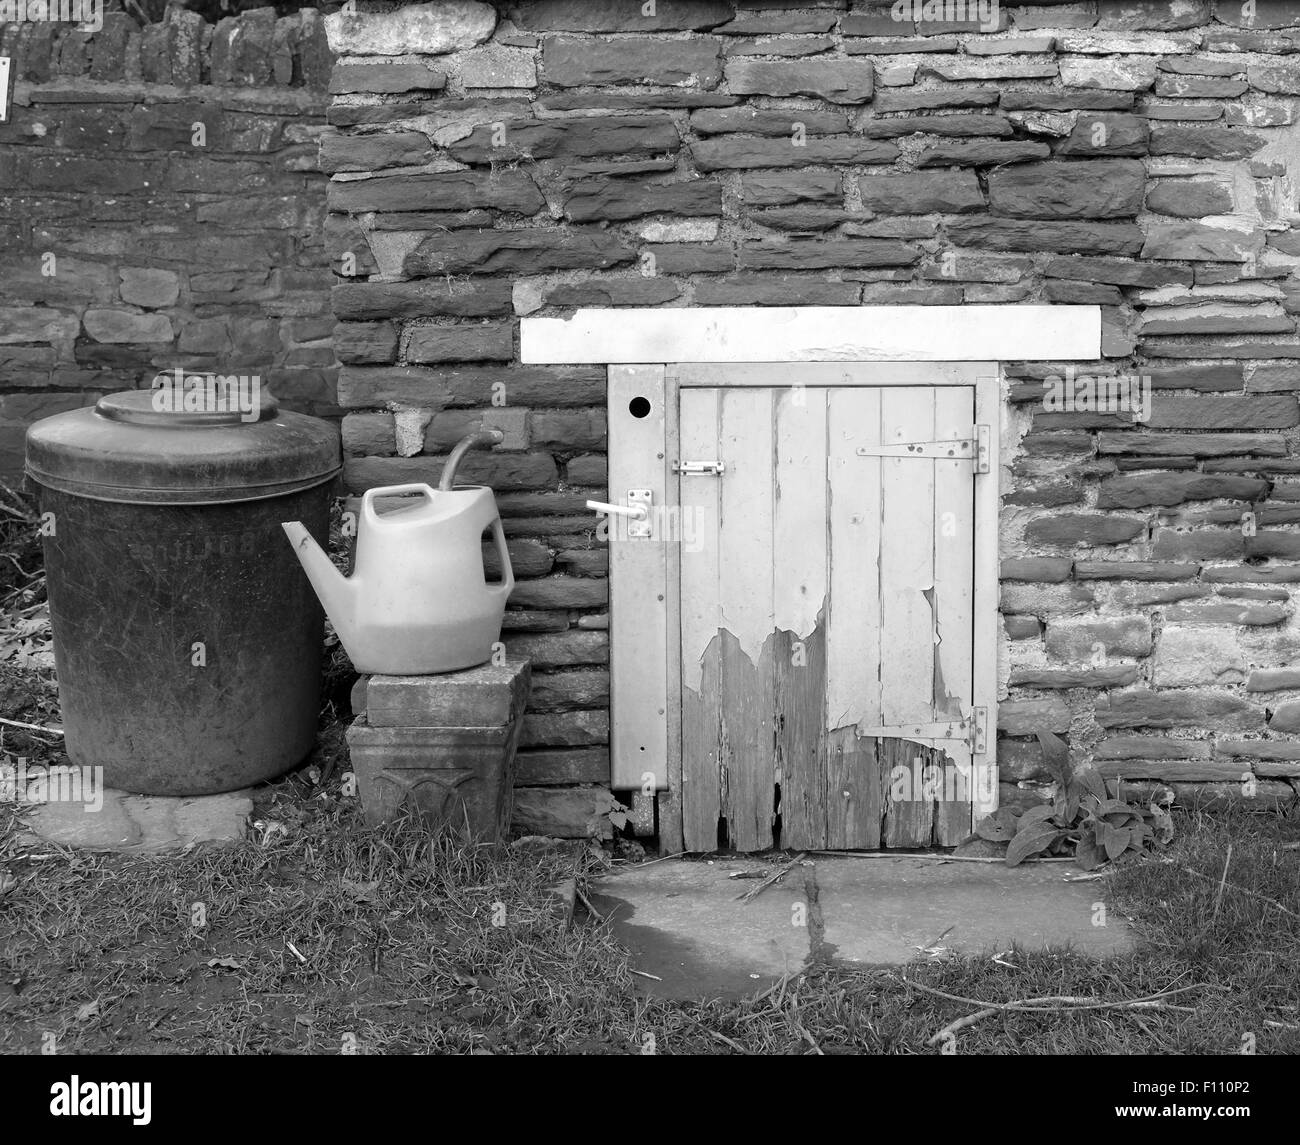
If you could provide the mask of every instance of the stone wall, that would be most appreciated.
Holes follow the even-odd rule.
[[[159,370],[186,369],[260,375],[287,407],[332,414],[337,373],[328,296],[332,279],[323,245],[324,181],[316,166],[332,63],[320,14],[311,8],[281,19],[268,7],[208,25],[192,12],[172,8],[168,22],[140,27],[127,15],[109,12],[97,34],[55,23],[0,27],[0,55],[11,56],[17,82],[12,117],[0,129],[0,479],[13,483],[21,471],[24,428],[35,418],[96,401],[99,394],[147,384]]]
[[[1294,802],[1300,769],[1300,640],[1292,589],[1300,579],[1300,405],[1295,181],[1300,140],[1300,4],[1157,0],[1004,7],[987,29],[855,4],[790,0],[660,0],[655,4],[546,0],[509,5],[458,2],[326,18],[338,60],[321,167],[330,173],[328,243],[339,282],[333,294],[348,488],[435,478],[451,442],[479,424],[503,428],[506,446],[473,462],[472,475],[497,487],[520,579],[507,620],[509,646],[537,663],[522,769],[532,786],[603,781],[607,775],[606,556],[583,501],[605,494],[604,370],[519,365],[518,318],[582,306],[1082,303],[1102,306],[1105,354],[1100,362],[1006,364],[1001,745],[1005,801],[1034,801],[1045,777],[1034,731],[1058,732],[1115,778],[1171,782],[1179,796],[1266,806]],[[1081,375],[1150,378],[1150,420],[1051,402],[1043,380],[1070,365]]]

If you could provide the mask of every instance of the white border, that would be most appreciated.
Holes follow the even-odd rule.
[[[1101,317],[1100,306],[1048,305],[970,305],[948,306],[603,308],[578,310],[568,317],[526,317],[521,320],[520,359],[523,364],[588,364],[812,362],[1096,360],[1101,357]]]

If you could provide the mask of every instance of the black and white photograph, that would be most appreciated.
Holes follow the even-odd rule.
[[[292,1068],[290,1057],[872,1057],[878,1094],[944,1107],[1059,1118],[1067,1100],[1083,1125],[1201,1122],[1230,1135],[1289,1092],[1275,1063],[1300,1047],[1300,0],[320,0],[0,0],[0,1054],[43,1080],[5,1087],[20,1128],[196,1125],[194,1057],[225,1061],[207,1089],[270,1101],[300,1073],[319,1092],[397,1083],[361,1063]],[[467,1086],[515,1083],[466,1063]]]

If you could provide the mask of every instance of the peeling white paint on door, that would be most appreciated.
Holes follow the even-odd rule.
[[[792,846],[880,845],[881,823],[894,845],[926,845],[970,830],[969,795],[958,812],[938,797],[912,798],[923,776],[948,775],[952,791],[969,784],[971,752],[956,732],[914,738],[900,728],[966,720],[973,708],[974,461],[970,456],[883,455],[872,446],[974,439],[975,389],[970,387],[804,387],[793,369],[789,387],[684,388],[680,394],[681,457],[720,461],[720,476],[681,478],[682,494],[718,527],[681,561],[684,813],[687,848],[712,847],[721,820],[734,847],[748,851],[773,845],[777,809],[782,815],[782,841]],[[833,742],[846,776],[831,783],[826,743]],[[890,790],[901,773],[906,797],[892,805]]]

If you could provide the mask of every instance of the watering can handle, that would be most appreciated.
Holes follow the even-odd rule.
[[[489,587],[502,599],[508,598],[515,584],[515,579],[501,519],[498,515],[492,522],[493,535],[501,565],[503,574],[503,579],[500,585]]]
[[[379,496],[390,496],[408,493],[420,493],[432,500],[434,493],[432,487],[424,483],[409,483],[396,485],[371,488],[364,493],[362,501],[362,517],[370,524],[382,524],[382,518],[374,512],[373,503],[374,499]]]

